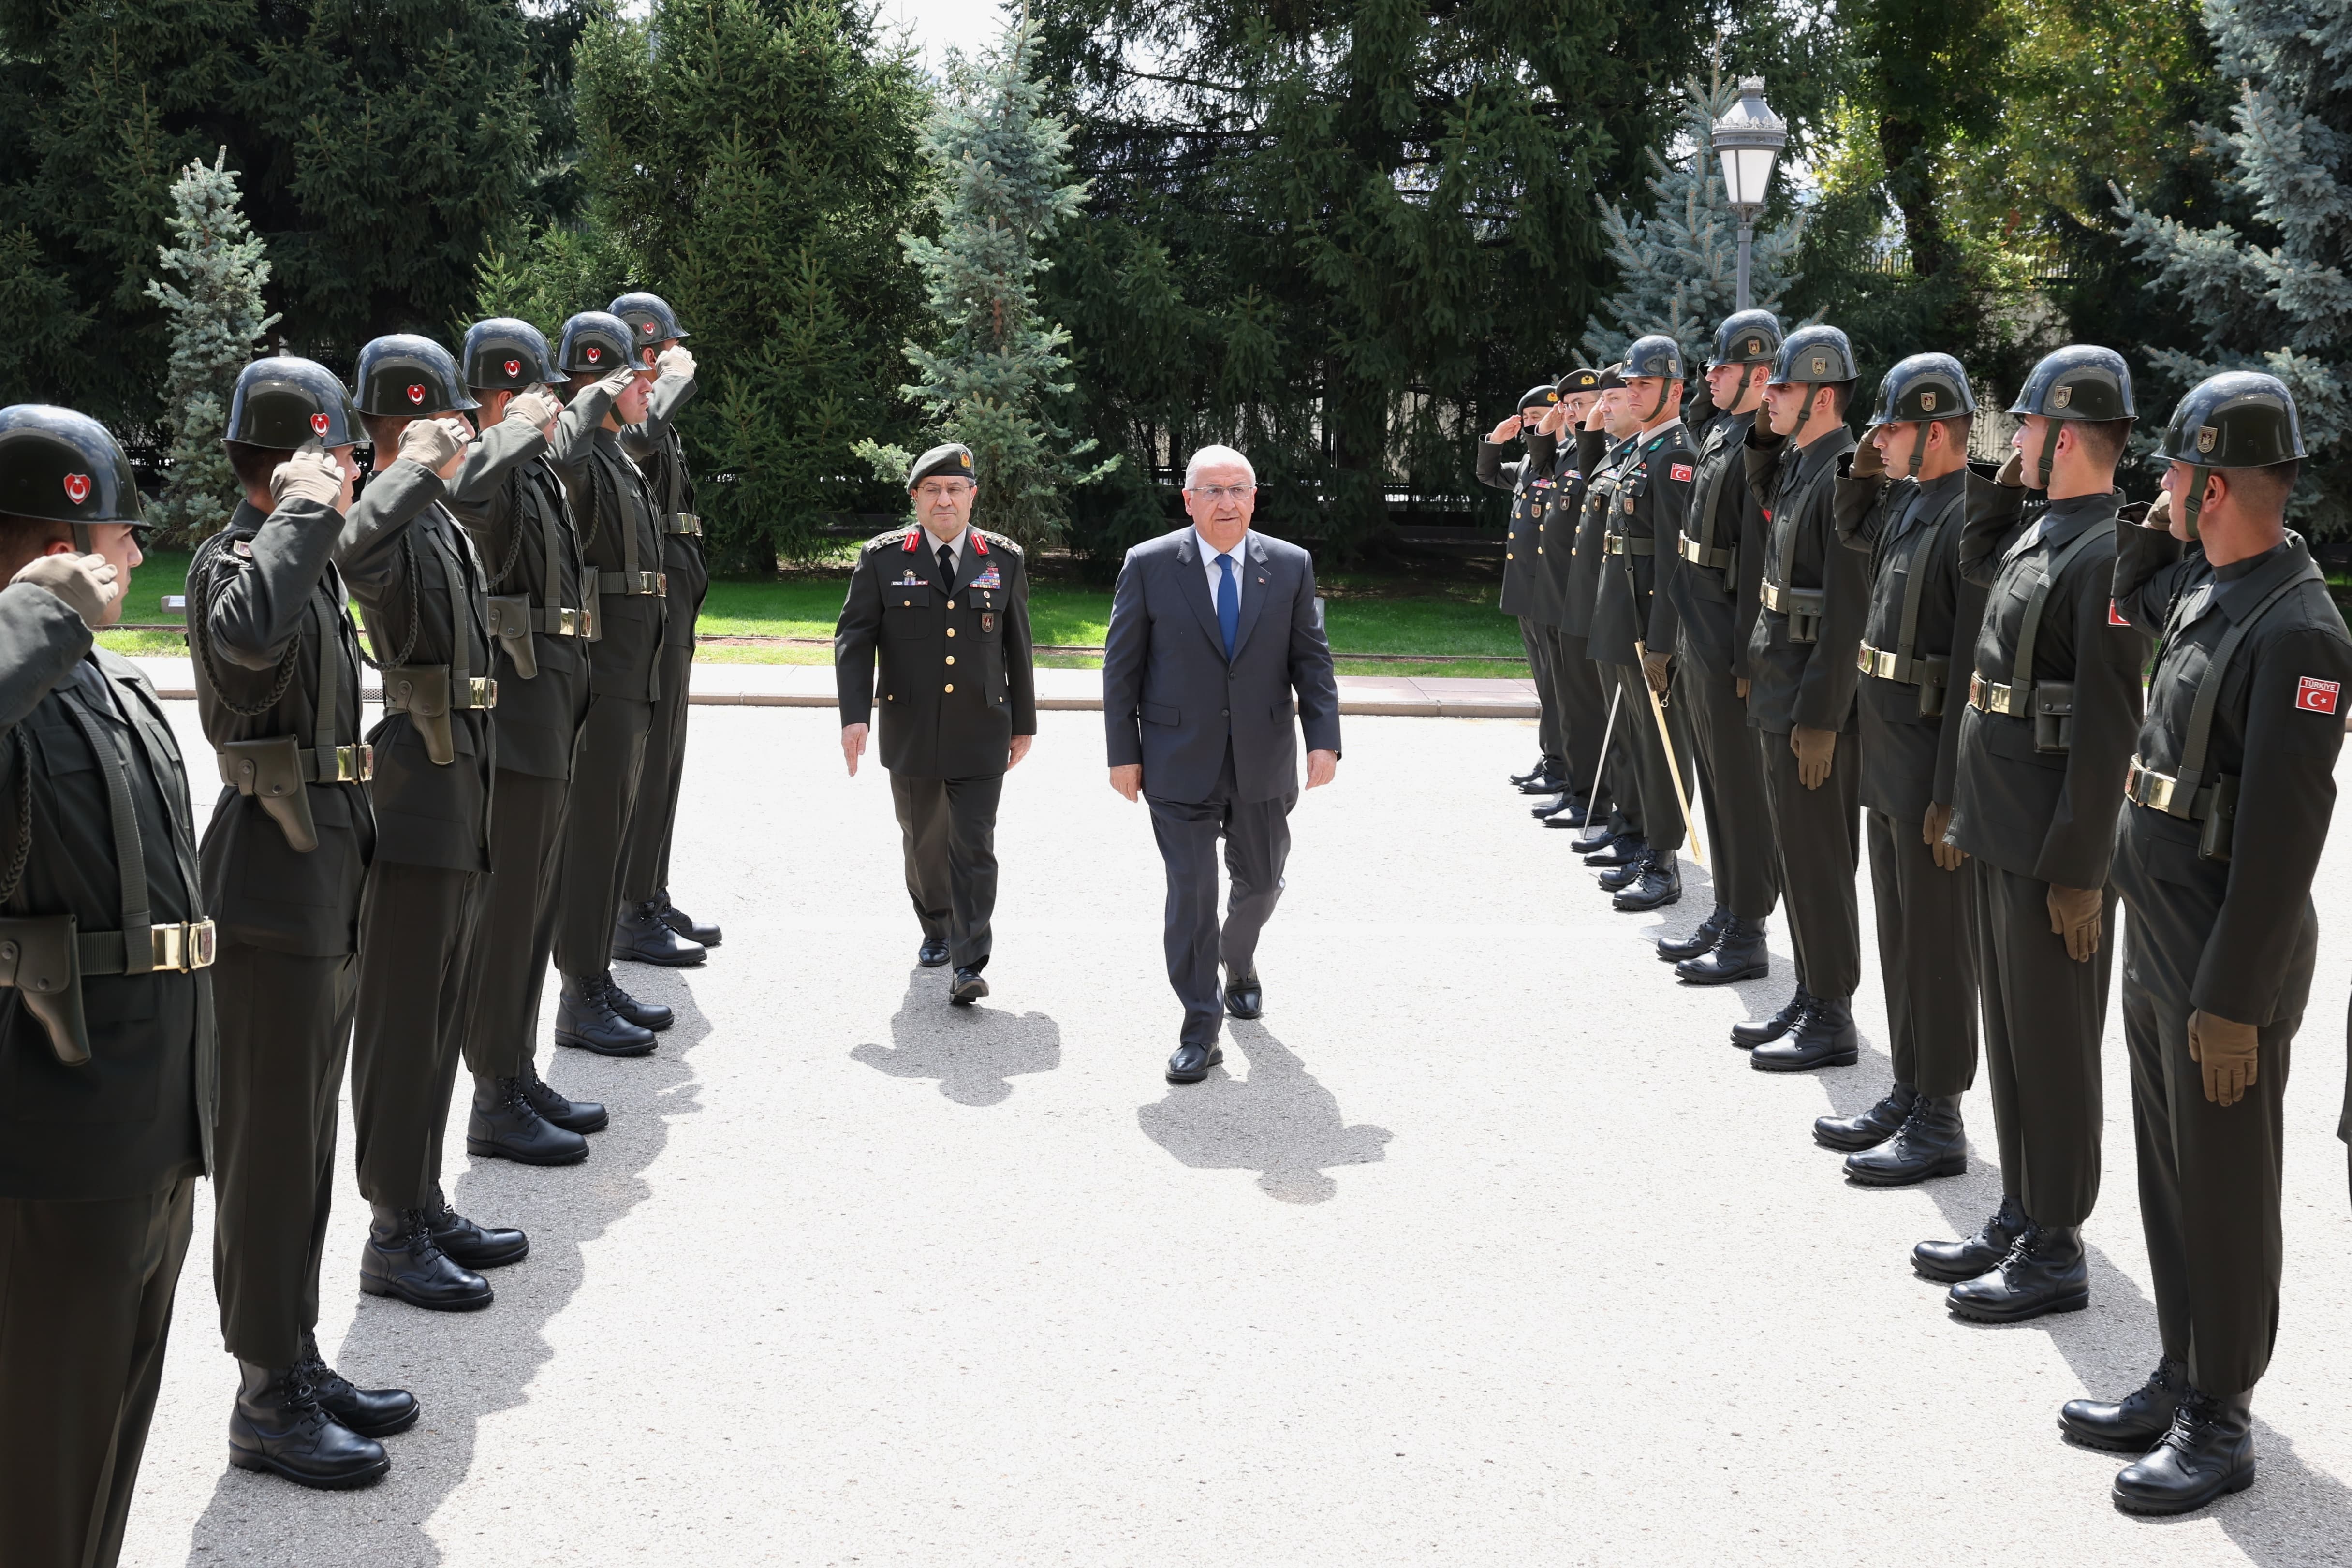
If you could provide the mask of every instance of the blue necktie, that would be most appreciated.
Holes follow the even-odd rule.
[[[1231,554],[1221,553],[1214,559],[1222,572],[1216,597],[1217,614],[1226,656],[1230,662],[1234,653],[1238,628],[1238,587]]]

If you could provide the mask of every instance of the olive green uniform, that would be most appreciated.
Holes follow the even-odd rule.
[[[1692,488],[1695,455],[1687,430],[1676,417],[1632,439],[1614,468],[1610,496],[1601,507],[1601,553],[1588,645],[1591,658],[1614,677],[1622,694],[1619,723],[1627,728],[1633,772],[1619,793],[1638,789],[1645,843],[1661,853],[1677,851],[1686,837],[1681,800],[1689,794],[1691,745],[1679,718],[1667,707],[1675,750],[1671,761],[1649,698],[1640,656],[1643,651],[1669,653],[1677,636],[1671,596],[1661,584],[1674,560]]]
[[[1475,471],[1481,485],[1511,491],[1512,500],[1499,609],[1517,620],[1539,704],[1539,739],[1546,773],[1564,777],[1566,741],[1549,640],[1542,633],[1549,625],[1544,588],[1538,584],[1538,538],[1546,518],[1556,440],[1528,428],[1522,458],[1506,461],[1504,446],[1481,441]]]
[[[708,591],[709,574],[693,479],[674,423],[677,411],[696,392],[696,382],[688,377],[657,378],[649,392],[646,420],[621,431],[622,449],[637,464],[656,508],[667,587],[667,613],[658,661],[658,692],[651,716],[636,800],[633,808],[620,884],[623,904],[651,900],[667,890],[688,723],[689,688],[698,613]]]

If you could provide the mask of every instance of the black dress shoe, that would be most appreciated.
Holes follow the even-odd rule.
[[[503,1158],[528,1165],[548,1166],[572,1165],[585,1159],[590,1150],[583,1135],[559,1127],[541,1115],[527,1095],[520,1079],[509,1077],[478,1082],[467,1133],[467,1150],[472,1156]]]
[[[1912,1086],[1899,1082],[1893,1084],[1885,1096],[1864,1113],[1853,1117],[1822,1116],[1813,1123],[1814,1140],[1822,1146],[1842,1152],[1852,1152],[1873,1147],[1891,1137],[1902,1124],[1918,1096]]]
[[[1604,804],[1597,808],[1588,802],[1573,801],[1558,812],[1544,819],[1544,826],[1549,829],[1583,829],[1606,821],[1611,809]]]
[[[1945,1283],[1955,1283],[1979,1277],[2001,1260],[2015,1239],[2028,1228],[2029,1222],[2015,1198],[2005,1195],[1999,1207],[1975,1235],[1959,1241],[1923,1241],[1913,1248],[1912,1258],[1915,1270],[1924,1278]]]
[[[1654,852],[1636,870],[1637,875],[1613,895],[1612,907],[1619,912],[1646,912],[1677,903],[1683,894],[1677,858],[1673,852]]]
[[[1204,1080],[1210,1069],[1223,1061],[1221,1047],[1214,1042],[1205,1046],[1183,1044],[1171,1056],[1166,1071],[1167,1081],[1172,1083],[1192,1083]]]
[[[362,1258],[361,1289],[367,1294],[398,1299],[418,1307],[438,1311],[471,1311],[488,1307],[493,1300],[493,1290],[480,1275],[455,1262],[435,1243],[423,1208],[391,1210],[378,1207]]]
[[[1542,800],[1529,809],[1531,816],[1537,819],[1547,821],[1570,810],[1571,803],[1570,797],[1564,792]]]
[[[240,1385],[229,1425],[229,1462],[237,1469],[276,1474],[307,1487],[320,1490],[345,1490],[373,1484],[390,1470],[389,1458],[382,1445],[342,1426],[327,1412],[298,1368],[269,1369],[240,1361]]]
[[[313,1335],[306,1332],[294,1369],[306,1381],[321,1407],[336,1423],[364,1438],[380,1438],[404,1431],[415,1425],[421,1411],[417,1400],[404,1389],[358,1389],[322,1361]]]
[[[2087,1265],[2077,1228],[2033,1225],[2014,1241],[2001,1261],[1978,1278],[1955,1283],[1948,1293],[1948,1304],[1955,1314],[1977,1322],[2001,1323],[2022,1322],[2048,1314],[2084,1310],[2088,1303]]]
[[[1763,977],[1769,973],[1769,964],[1765,922],[1732,917],[1725,926],[1712,950],[1678,962],[1675,971],[1679,979],[1696,985],[1720,985]]]
[[[1678,963],[1711,951],[1725,927],[1733,918],[1728,909],[1718,904],[1706,919],[1685,938],[1661,940],[1655,946],[1655,956],[1663,962]]]
[[[968,967],[960,967],[954,971],[950,989],[950,1005],[968,1006],[990,995],[990,988],[978,970]]]
[[[675,1011],[666,1004],[640,1001],[623,989],[608,971],[604,977],[604,994],[608,1005],[618,1016],[641,1028],[656,1032],[670,1029],[675,1021]]]
[[[1799,985],[1789,1001],[1776,1013],[1763,1019],[1744,1021],[1731,1026],[1730,1038],[1734,1045],[1751,1050],[1781,1038],[1797,1026],[1811,999],[1802,985]]]
[[[667,888],[656,893],[654,901],[657,918],[677,935],[709,949],[722,944],[721,928],[716,925],[698,922],[678,909],[671,901]]]
[[[1262,984],[1254,971],[1246,974],[1236,975],[1229,974],[1223,994],[1224,1009],[1228,1015],[1240,1019],[1257,1019],[1263,1015]]]
[[[1545,772],[1522,783],[1519,787],[1522,795],[1550,795],[1563,792],[1566,787],[1566,780],[1557,770],[1548,768]]]
[[[565,974],[560,977],[560,995],[553,1036],[557,1044],[615,1057],[635,1057],[650,1053],[656,1046],[654,1033],[617,1014],[609,999],[610,983],[603,977],[583,979]]]
[[[918,961],[919,966],[925,967],[936,967],[947,966],[950,955],[949,946],[944,940],[926,938],[919,947]]]
[[[2256,1477],[2249,1395],[2217,1397],[2190,1387],[2157,1447],[2116,1475],[2111,1494],[2117,1510],[2137,1515],[2174,1515],[2196,1511],[2223,1496],[2250,1489]]]
[[[455,1212],[436,1192],[436,1205],[425,1211],[432,1242],[460,1267],[478,1271],[519,1262],[528,1256],[530,1246],[526,1233],[518,1228],[482,1226]]]
[[[1599,824],[1589,825],[1571,843],[1571,848],[1577,854],[1588,856],[1605,851],[1621,839],[1631,835],[1631,826],[1618,811],[1611,810]]]
[[[2076,1398],[2063,1405],[2058,1422],[2063,1431],[2071,1440],[2092,1448],[2145,1455],[2156,1448],[2171,1426],[2175,1413],[2190,1390],[2184,1364],[2168,1354],[2143,1385],[2116,1403]]]
[[[1878,1145],[1851,1153],[1843,1165],[1845,1176],[1861,1186],[1887,1187],[1914,1185],[1927,1180],[1963,1175],[1967,1167],[1967,1145],[1958,1096],[1918,1096],[1899,1129]]]
[[[650,900],[624,905],[616,917],[611,952],[611,958],[673,967],[691,967],[703,963],[708,956],[704,946],[681,936],[660,918],[658,906]]]
[[[573,1101],[550,1087],[538,1075],[534,1062],[524,1062],[523,1091],[533,1109],[546,1121],[567,1131],[583,1134],[602,1131],[609,1125],[609,1113],[601,1103]]]
[[[1850,998],[1811,998],[1794,1030],[1783,1039],[1756,1047],[1749,1057],[1751,1068],[1762,1071],[1790,1072],[1852,1064],[1858,1061],[1858,1032],[1853,1019]]]
[[[1606,871],[1638,865],[1649,855],[1649,847],[1643,839],[1629,832],[1613,839],[1601,849],[1585,855],[1584,863],[1591,868]]]
[[[1517,789],[1545,775],[1549,766],[1546,759],[1539,757],[1535,766],[1528,771],[1507,776],[1510,787]]]

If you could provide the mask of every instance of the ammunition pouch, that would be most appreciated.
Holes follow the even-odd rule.
[[[1808,645],[1817,643],[1827,597],[1825,589],[1805,590],[1780,587],[1767,580],[1762,586],[1762,601],[1767,608],[1785,615],[1788,621],[1788,640],[1791,645]]]
[[[91,1056],[82,1001],[77,922],[72,915],[0,918],[0,985],[16,988],[25,1008],[46,1029],[55,1058],[65,1067],[87,1065]]]
[[[1865,675],[1917,687],[1917,711],[1920,717],[1937,717],[1944,714],[1949,671],[1949,658],[1926,657],[1906,657],[1896,651],[1879,649],[1864,642],[1857,647],[1856,667]]]
[[[2063,755],[2070,750],[2074,721],[2075,689],[2074,683],[2042,682],[2035,684],[2030,703],[2036,751]]]
[[[1934,672],[1918,685],[1917,713],[1921,718],[1941,717],[1946,711],[1948,685],[1948,660],[1928,661]]]
[[[2178,777],[2156,772],[2135,757],[2127,768],[2126,799],[2133,804],[2200,824],[2199,857],[2222,862],[2230,860],[2240,786],[2239,776],[2220,773],[2212,784],[2188,792]]]
[[[2224,774],[2220,776],[2212,789],[2212,798],[2203,820],[2199,846],[2200,857],[2210,861],[2225,862],[2230,861],[2240,783],[2239,776]]]
[[[222,780],[243,796],[256,800],[266,813],[278,823],[293,851],[306,854],[316,850],[319,841],[305,785],[302,750],[292,735],[225,744],[216,757]]]
[[[532,636],[534,629],[531,601],[527,593],[488,597],[486,601],[488,633],[500,644],[514,665],[517,675],[523,680],[536,679],[538,670]]]
[[[386,667],[383,672],[384,712],[407,714],[425,744],[428,758],[438,767],[454,763],[456,754],[449,715],[452,708],[488,710],[496,706],[497,691],[495,679],[471,676],[453,694],[449,666],[443,665]]]

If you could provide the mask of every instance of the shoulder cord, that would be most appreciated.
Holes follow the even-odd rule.
[[[509,549],[503,561],[490,577],[488,586],[494,589],[505,581],[519,561],[524,530],[520,519],[520,493],[522,463],[509,470],[508,488],[510,537]]]
[[[412,526],[404,529],[401,545],[409,589],[408,598],[409,632],[397,655],[387,663],[380,663],[368,654],[366,643],[381,647],[379,630],[372,616],[366,628],[368,639],[359,648],[361,659],[370,668],[379,670],[404,665],[414,651],[421,627],[417,580],[418,573]]]
[[[18,797],[16,819],[16,844],[9,862],[4,884],[0,884],[0,904],[15,897],[27,863],[32,835],[31,767],[29,748],[19,732],[19,727],[11,727],[9,739],[16,758],[16,788]]]
[[[216,558],[226,533],[216,534],[200,547],[189,575],[191,592],[186,619],[190,645],[212,686],[215,699],[229,713],[239,717],[256,717],[276,706],[292,685],[300,642],[299,632],[290,639],[278,665],[276,681],[266,696],[250,707],[228,698],[218,669],[213,662],[206,626],[210,603],[207,589],[210,582],[208,551]]]

